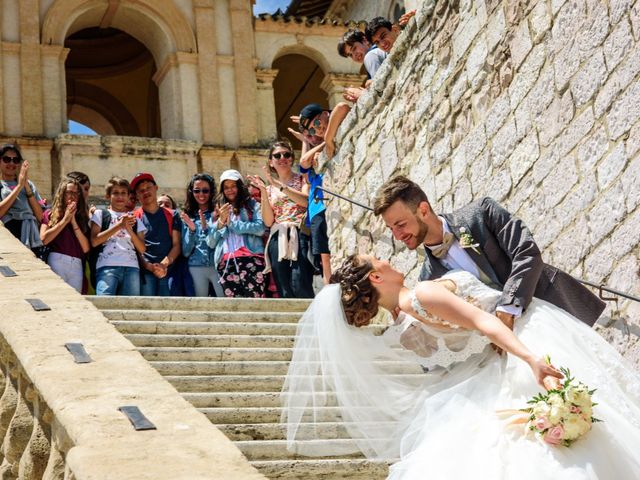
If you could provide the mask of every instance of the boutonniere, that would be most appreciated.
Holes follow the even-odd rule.
[[[471,248],[475,253],[480,254],[479,248],[479,244],[475,242],[475,241],[471,234],[467,232],[466,227],[460,227],[459,232],[460,234],[459,238],[459,242],[460,246],[464,249]]]

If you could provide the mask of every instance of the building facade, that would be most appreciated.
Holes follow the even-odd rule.
[[[141,170],[153,171],[166,191],[180,195],[189,176],[199,170],[215,174],[229,167],[256,172],[264,160],[264,146],[292,126],[289,117],[310,101],[318,101],[328,108],[340,100],[343,86],[362,82],[360,66],[336,54],[336,44],[351,19],[367,19],[368,15],[402,10],[397,1],[365,2],[359,0],[326,2],[293,1],[286,15],[252,15],[252,0],[3,0],[0,6],[0,142],[17,141],[32,164],[31,178],[45,194],[52,192],[61,175],[73,169],[87,172],[98,190],[113,173],[129,177]],[[98,132],[97,138],[67,135],[69,119],[77,121]],[[319,9],[315,18],[301,16],[310,5]],[[371,3],[380,6],[379,11],[370,9]]]

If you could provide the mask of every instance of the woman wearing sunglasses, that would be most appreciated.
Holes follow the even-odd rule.
[[[214,213],[214,200],[216,192],[213,178],[207,174],[201,173],[194,175],[188,184],[184,209],[180,214],[184,224],[182,231],[182,254],[188,258],[188,268],[192,277],[196,296],[201,297],[208,297],[210,283],[217,297],[224,296],[216,266],[213,249],[208,247],[207,238],[215,220]]]
[[[251,197],[240,173],[236,170],[227,170],[220,176],[219,193],[217,198],[218,216],[214,229],[209,234],[209,246],[215,250],[214,255],[225,297],[264,297],[267,276],[263,272],[265,265],[263,236],[265,228],[262,218],[260,204]]]
[[[40,203],[41,198],[34,185],[28,178],[29,162],[23,160],[19,148],[15,145],[8,144],[0,148],[0,170],[1,174],[0,187],[0,217],[6,228],[25,245],[33,250],[41,249],[42,245],[39,233],[39,228],[43,213]]]
[[[270,184],[268,188],[258,176],[248,176],[251,183],[260,189],[262,198],[261,211],[264,224],[271,229],[266,251],[267,266],[264,273],[273,271],[279,295],[284,298],[312,298],[314,294],[312,286],[313,276],[313,267],[308,259],[310,239],[308,233],[302,233],[301,228],[308,204],[309,188],[301,174],[291,171],[294,157],[291,145],[288,141],[278,141],[271,146],[266,166],[264,170]],[[278,178],[271,178],[275,174]]]

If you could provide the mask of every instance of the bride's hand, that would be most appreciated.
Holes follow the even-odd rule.
[[[563,374],[555,367],[547,362],[544,358],[540,357],[529,363],[538,384],[548,390],[555,388],[559,385],[558,379],[563,378]]]

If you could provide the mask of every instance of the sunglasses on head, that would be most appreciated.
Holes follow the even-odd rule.
[[[22,160],[19,157],[3,156],[2,159],[3,162],[7,164],[11,163],[12,162],[16,165],[20,164]]]
[[[272,158],[278,160],[282,157],[286,159],[290,159],[292,156],[291,152],[281,152],[283,153],[278,152],[272,154]]]
[[[210,193],[210,189],[204,188],[205,189],[199,189],[197,188],[192,190],[192,192],[195,194],[208,194]]]

